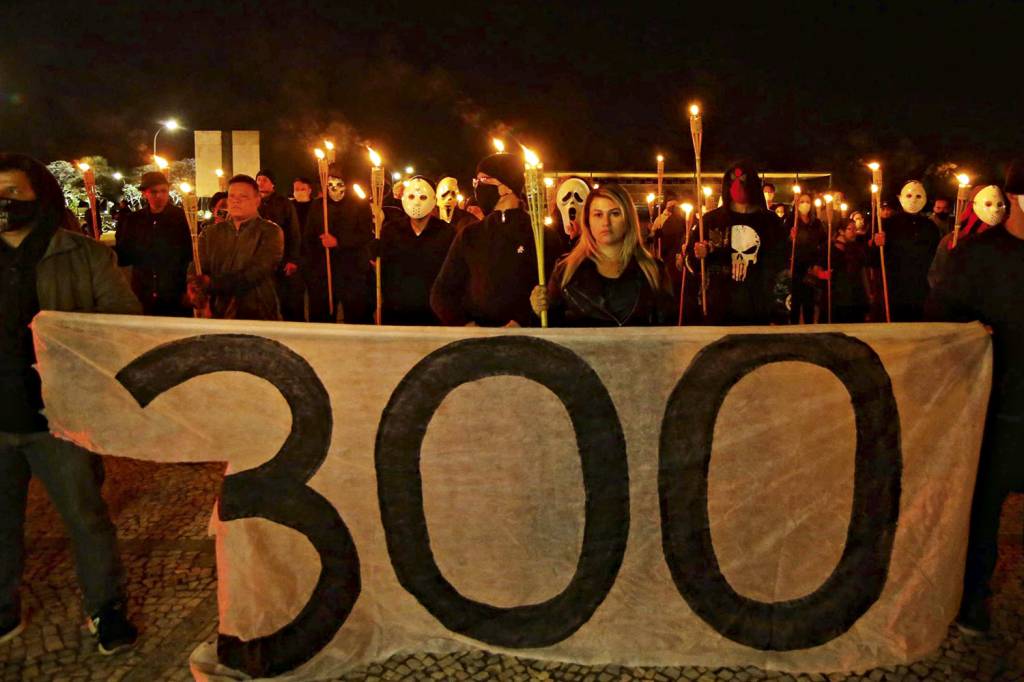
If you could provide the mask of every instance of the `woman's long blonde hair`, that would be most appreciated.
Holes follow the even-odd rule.
[[[561,283],[562,288],[566,286],[585,259],[598,263],[603,257],[593,236],[590,225],[590,208],[596,198],[605,198],[614,201],[623,211],[627,224],[627,232],[623,240],[618,257],[623,272],[631,260],[635,259],[653,291],[658,291],[662,286],[660,270],[654,257],[641,242],[639,218],[636,209],[628,192],[618,184],[601,185],[590,192],[583,207],[583,228],[578,242],[565,258],[566,264]]]

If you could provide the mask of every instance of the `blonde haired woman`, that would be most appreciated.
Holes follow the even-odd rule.
[[[556,264],[546,289],[537,286],[531,294],[531,306],[536,314],[546,310],[553,325],[586,327],[664,325],[672,324],[674,305],[671,281],[662,263],[643,246],[636,209],[628,193],[620,185],[601,185],[590,193],[583,208],[583,230],[575,247]]]

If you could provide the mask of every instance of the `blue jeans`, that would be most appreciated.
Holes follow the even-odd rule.
[[[42,482],[64,522],[74,552],[77,576],[83,593],[86,614],[92,615],[111,602],[123,599],[123,572],[117,545],[116,532],[100,492],[103,480],[103,467],[100,457],[70,442],[58,439],[46,432],[23,434],[0,432],[0,565],[0,622],[19,615],[20,609],[19,590],[24,564],[24,527],[27,492],[31,476],[35,476]]]

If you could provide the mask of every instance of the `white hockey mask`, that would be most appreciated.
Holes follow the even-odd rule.
[[[444,177],[438,184],[436,192],[437,202],[440,218],[446,222],[451,222],[452,217],[454,210],[457,205],[459,190],[457,179],[450,177]]]
[[[731,231],[730,245],[732,250],[732,273],[734,281],[741,282],[745,280],[748,267],[756,263],[761,241],[759,235],[753,228],[745,225],[733,225]]]
[[[340,202],[344,198],[346,191],[346,183],[342,178],[334,177],[330,177],[328,180],[328,185],[327,189],[330,200],[336,202]]]
[[[923,209],[927,201],[927,196],[923,185],[917,181],[910,181],[905,184],[900,192],[899,201],[904,211],[909,214],[917,214]]]
[[[1007,211],[1007,204],[1002,192],[996,185],[990,185],[983,188],[975,195],[972,206],[974,213],[985,223],[990,226],[999,225],[1005,219]]]
[[[411,219],[421,219],[429,215],[436,205],[436,199],[435,190],[429,182],[422,178],[414,178],[406,182],[402,194],[402,205],[405,212]]]
[[[562,183],[555,192],[556,203],[561,214],[564,233],[571,236],[580,233],[583,207],[590,192],[590,189],[586,182],[578,178],[570,178]]]

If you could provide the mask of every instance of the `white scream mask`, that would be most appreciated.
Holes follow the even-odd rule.
[[[910,181],[903,186],[900,193],[899,200],[904,211],[909,214],[917,214],[923,209],[927,201],[927,196],[923,185],[917,181]]]
[[[985,223],[990,226],[996,226],[1004,221],[1007,211],[1007,204],[1001,190],[996,185],[989,185],[980,190],[975,196],[972,207],[975,214]]]
[[[402,205],[405,212],[411,219],[421,219],[429,215],[436,205],[436,197],[435,190],[429,182],[422,178],[413,178],[405,184],[402,195]]]
[[[556,192],[556,202],[562,218],[563,229],[566,234],[571,236],[580,232],[583,206],[591,190],[586,182],[578,178],[571,178],[561,183]]]
[[[328,195],[330,199],[335,202],[340,202],[344,198],[346,191],[346,184],[344,180],[340,178],[332,177],[328,179]]]
[[[453,212],[457,204],[457,198],[459,191],[457,180],[452,177],[444,177],[438,184],[436,192],[437,202],[440,218],[446,222],[451,222]]]

